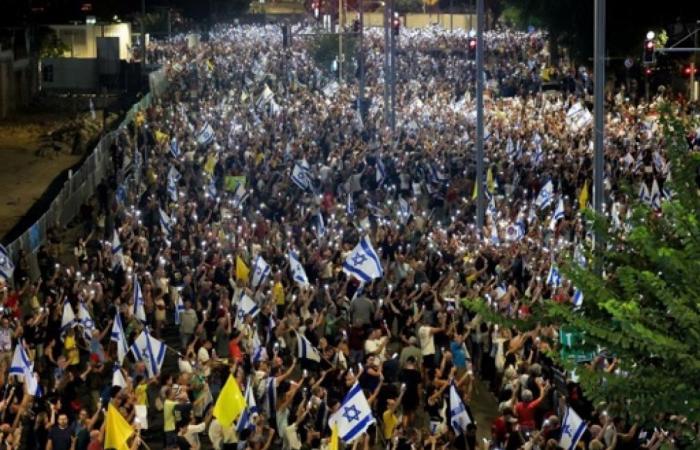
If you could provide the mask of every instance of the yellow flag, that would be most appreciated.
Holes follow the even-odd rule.
[[[124,450],[128,450],[129,448],[127,441],[134,432],[134,430],[118,410],[110,403],[106,414],[105,425],[105,437],[104,448],[109,449]]]
[[[216,165],[218,161],[218,155],[215,153],[210,153],[208,156],[204,166],[204,170],[207,174],[212,175],[214,171]]]
[[[285,303],[285,294],[284,287],[281,282],[276,282],[273,286],[272,292],[273,296],[274,301],[275,299],[275,304],[280,305],[284,305]]]
[[[236,279],[247,282],[249,278],[250,269],[248,267],[240,256],[236,256]]]
[[[486,178],[487,190],[489,193],[493,193],[495,189],[495,184],[493,174],[490,166],[487,170]]]
[[[229,374],[229,378],[220,392],[216,403],[213,410],[213,416],[216,418],[223,428],[228,428],[240,415],[246,407],[246,401],[235,378]]]
[[[158,130],[156,130],[155,133],[155,138],[156,140],[159,144],[167,142],[169,138],[168,134],[165,133]]]
[[[332,428],[332,432],[329,443],[328,450],[338,450],[339,448],[339,434],[337,422],[334,422],[331,428]]]
[[[472,199],[472,200],[476,200],[478,195],[477,188],[477,181],[475,180],[473,188]]]
[[[582,188],[580,192],[578,200],[579,204],[579,209],[583,210],[587,207],[588,201],[588,180],[586,179]]]

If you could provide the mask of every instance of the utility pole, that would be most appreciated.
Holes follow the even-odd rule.
[[[141,17],[140,24],[141,32],[142,56],[142,77],[146,72],[147,57],[146,40],[145,26],[146,10],[146,0],[141,0]]]
[[[390,84],[390,64],[389,60],[390,56],[389,48],[390,50],[389,10],[388,6],[385,2],[384,13],[384,120],[385,126],[388,126],[390,114],[389,110],[390,108],[389,100]]]
[[[343,61],[343,27],[344,23],[343,10],[343,0],[338,0],[338,31],[337,29],[339,40],[338,72],[340,84],[343,80],[343,73],[342,69]]]
[[[700,93],[696,91],[695,86],[695,72],[698,66],[697,61],[697,50],[692,55],[690,69],[691,67],[690,76],[690,93],[689,98],[693,101],[697,100]],[[699,40],[698,36],[700,33],[700,20],[695,22],[694,33],[694,48],[698,49],[699,45]]]
[[[390,120],[390,125],[392,133],[395,133],[396,118],[395,114],[396,106],[396,43],[397,37],[393,29],[395,13],[394,12],[394,0],[389,0],[390,6],[390,21],[392,28],[389,33],[391,46],[390,47],[390,57],[391,79],[391,84],[390,97],[391,101]]]
[[[453,18],[454,12],[453,7],[454,9],[453,0],[450,0],[449,8],[450,10],[450,32],[454,31],[453,30]]]
[[[359,41],[359,49],[358,62],[360,74],[359,87],[359,91],[358,95],[359,101],[358,109],[363,120],[363,124],[366,117],[364,116],[365,100],[364,96],[365,92],[365,71],[364,48],[364,0],[359,0],[359,24],[360,28]]]
[[[593,201],[596,214],[602,217],[604,197],[603,187],[604,171],[604,116],[605,112],[604,103],[605,73],[605,36],[606,14],[606,0],[595,0],[594,9],[595,20],[594,25],[594,141],[594,156],[593,173],[594,177],[593,190]],[[598,250],[602,249],[602,237],[600,233],[596,233],[595,240],[595,246]],[[603,269],[599,266],[598,270]]]
[[[483,232],[485,211],[484,184],[484,103],[483,99],[484,89],[484,0],[476,0],[477,8],[477,35],[476,58],[476,112],[477,118],[476,141],[476,171],[477,207],[477,226],[479,234]]]

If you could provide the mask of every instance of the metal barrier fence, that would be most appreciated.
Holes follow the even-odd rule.
[[[29,263],[29,272],[32,279],[36,279],[40,274],[37,259],[37,250],[46,241],[47,233],[51,227],[66,227],[78,214],[82,205],[86,202],[95,194],[97,187],[109,173],[112,162],[110,154],[110,149],[117,137],[118,130],[123,128],[133,121],[136,113],[148,107],[153,99],[150,93],[145,96],[128,111],[117,130],[106,134],[100,139],[92,153],[88,156],[79,169],[67,179],[61,190],[53,200],[49,208],[37,221],[6,247],[13,261],[18,265],[20,250],[24,251]],[[167,88],[168,81],[164,75],[157,77],[158,86],[156,92],[164,92]]]

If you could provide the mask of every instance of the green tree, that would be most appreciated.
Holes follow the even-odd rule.
[[[339,48],[339,34],[318,34],[309,41],[309,51],[319,68],[326,73],[330,72],[334,60],[338,58]],[[354,76],[356,67],[355,62],[357,37],[346,34],[343,37],[343,52],[344,56],[343,73],[345,77],[349,77]]]
[[[525,329],[534,327],[536,323],[557,325],[564,329],[575,330],[581,334],[590,348],[604,348],[618,360],[618,369],[613,373],[597,370],[587,364],[576,367],[584,393],[595,404],[605,402],[609,411],[622,415],[626,411],[642,424],[662,423],[668,427],[679,427],[679,421],[667,419],[671,414],[687,418],[690,423],[700,423],[700,287],[696,278],[700,270],[700,198],[697,178],[700,167],[700,154],[689,152],[686,134],[689,125],[678,118],[678,112],[665,105],[660,122],[664,131],[665,146],[673,172],[670,186],[673,198],[663,202],[660,214],[643,204],[634,205],[629,232],[608,229],[606,219],[588,213],[594,227],[604,236],[605,248],[599,255],[591,256],[594,263],[584,267],[570,259],[563,266],[563,273],[583,292],[584,301],[579,309],[549,301],[534,308],[532,317],[527,321],[505,320],[489,310],[482,300],[464,302],[471,308],[500,323]],[[560,353],[553,356],[563,365],[573,369],[573,363]],[[592,267],[603,268],[602,277]]]

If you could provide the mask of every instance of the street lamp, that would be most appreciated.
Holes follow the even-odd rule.
[[[647,40],[653,40],[655,38],[655,34],[653,30],[652,32],[651,30],[647,32],[646,36]]]

